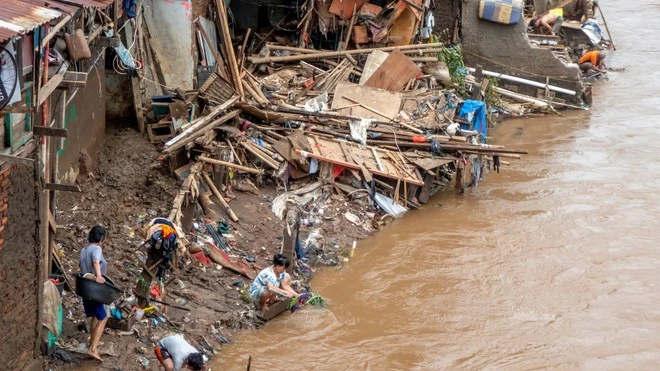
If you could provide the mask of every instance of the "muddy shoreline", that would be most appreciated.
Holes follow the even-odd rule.
[[[85,159],[82,168],[87,170],[79,177],[82,193],[66,193],[59,199],[57,220],[58,228],[56,238],[65,272],[71,277],[78,271],[78,256],[90,228],[96,224],[105,225],[109,233],[104,253],[109,262],[108,274],[122,289],[132,288],[146,254],[141,246],[143,225],[154,217],[168,214],[179,185],[160,161],[160,151],[133,129],[111,127],[107,130],[106,141],[95,162]],[[130,370],[152,368],[158,364],[150,345],[166,334],[179,332],[210,356],[220,351],[223,345],[230,342],[233,333],[244,328],[257,328],[264,323],[256,317],[253,305],[243,301],[240,290],[250,284],[249,279],[216,264],[203,266],[192,259],[183,259],[182,273],[169,288],[165,299],[160,299],[178,307],[156,306],[162,314],[136,324],[129,330],[106,329],[101,350],[103,368]],[[254,258],[255,269],[267,266],[271,257],[281,247],[284,224],[269,210],[273,198],[283,191],[271,184],[259,187],[258,194],[237,191],[230,205],[241,220],[237,223],[230,223],[235,254]],[[346,211],[365,219],[364,215],[372,210],[358,199],[350,201],[338,196],[325,200],[326,208],[322,221],[301,227],[301,239],[314,238],[314,249],[308,250],[310,267],[339,265],[349,260],[347,256],[353,241],[366,238],[380,227],[379,223],[352,224],[343,216]],[[95,369],[100,365],[84,356],[87,334],[84,324],[84,313],[80,299],[68,291],[63,297],[63,335],[58,343],[80,361],[78,365],[48,358],[44,360],[44,367],[52,369]],[[196,210],[197,226],[204,224],[203,210]]]

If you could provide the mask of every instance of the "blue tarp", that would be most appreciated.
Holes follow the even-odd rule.
[[[483,101],[466,100],[463,104],[458,116],[473,124],[471,128],[464,124],[461,124],[461,128],[465,130],[473,130],[479,132],[482,138],[482,141],[485,143],[487,132],[486,105]]]

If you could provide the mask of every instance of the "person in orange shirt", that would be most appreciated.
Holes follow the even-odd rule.
[[[580,59],[578,63],[580,67],[580,69],[584,72],[594,71],[603,73],[607,73],[607,68],[604,62],[606,56],[604,53],[596,50],[585,53]]]

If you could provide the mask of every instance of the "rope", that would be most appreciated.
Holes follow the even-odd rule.
[[[515,71],[534,76],[536,77],[549,78],[553,80],[565,82],[570,83],[576,83],[576,80],[569,80],[556,77],[552,77],[527,71],[513,67],[503,64],[491,59],[469,51],[464,49],[463,48],[463,52],[467,53],[492,63],[509,69]]]

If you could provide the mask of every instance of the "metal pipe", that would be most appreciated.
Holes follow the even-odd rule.
[[[547,88],[552,91],[573,96],[575,96],[576,92],[572,90],[566,89],[553,85],[549,85],[531,80],[521,78],[514,76],[483,70],[483,74],[487,76],[494,77],[505,80],[519,83],[540,88]],[[472,73],[476,72],[474,68],[467,68]]]

